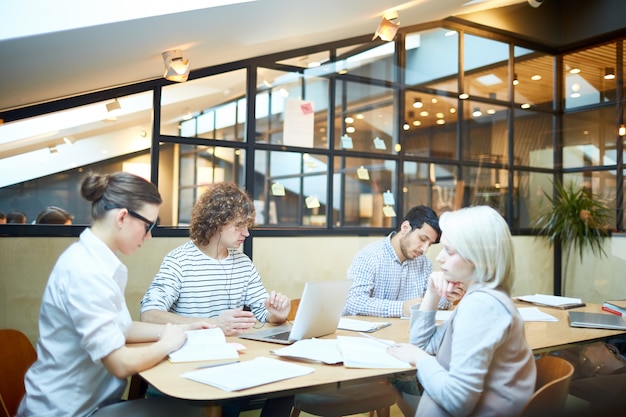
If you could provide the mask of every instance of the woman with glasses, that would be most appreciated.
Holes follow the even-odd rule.
[[[81,233],[79,241],[72,244],[58,259],[52,271],[43,296],[39,320],[39,338],[37,344],[37,359],[25,376],[26,394],[20,405],[18,416],[32,416],[177,415],[188,415],[201,412],[201,408],[190,408],[187,414],[185,405],[170,399],[129,401],[120,403],[129,376],[154,366],[183,344],[186,338],[184,330],[209,327],[208,323],[198,322],[183,326],[170,324],[160,325],[132,321],[125,301],[124,292],[127,281],[127,269],[118,258],[117,253],[131,255],[150,237],[162,202],[159,192],[154,185],[135,175],[120,172],[108,175],[90,174],[81,183],[81,194],[91,205],[92,225]],[[153,342],[130,348],[126,344],[135,342]],[[167,411],[176,410],[173,415]]]

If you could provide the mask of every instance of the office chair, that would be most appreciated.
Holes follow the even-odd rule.
[[[397,390],[386,380],[375,381],[341,386],[328,390],[297,394],[294,398],[294,405],[290,417],[298,417],[301,411],[314,415],[329,417],[337,417],[368,412],[372,417],[375,411],[378,417],[390,417],[390,408],[396,401]],[[287,320],[293,321],[301,299],[291,300],[291,310]]]
[[[526,404],[519,417],[558,416],[563,415],[565,405],[574,371],[573,365],[566,360],[555,356],[543,356],[536,361],[537,373],[535,391]]]
[[[37,355],[35,350],[29,339],[21,331],[10,329],[0,329],[0,358],[3,358],[0,362],[0,398],[2,405],[1,412],[7,417],[15,416],[21,400],[25,393],[24,378],[25,374],[28,369],[36,359]]]

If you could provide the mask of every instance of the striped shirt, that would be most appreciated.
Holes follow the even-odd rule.
[[[248,256],[234,249],[230,249],[227,257],[222,260],[213,259],[202,252],[193,242],[189,241],[171,251],[165,256],[158,272],[141,302],[141,312],[152,310],[168,311],[183,316],[205,318],[215,317],[226,310],[249,305],[257,320],[264,322],[268,313],[264,305],[268,293],[256,268]]]
[[[429,258],[423,255],[411,260],[400,261],[391,244],[391,237],[396,233],[393,232],[385,238],[370,244],[357,253],[348,271],[348,278],[353,281],[343,314],[348,315],[363,315],[385,317],[401,317],[403,301],[424,296],[428,285],[428,279],[432,271],[432,264]],[[443,297],[439,304],[439,308],[448,309],[451,303]]]

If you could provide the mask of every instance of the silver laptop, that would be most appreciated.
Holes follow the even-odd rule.
[[[626,330],[626,323],[622,317],[613,314],[597,313],[569,311],[569,321],[571,327],[597,328],[601,329]]]
[[[306,282],[292,326],[288,324],[263,330],[246,333],[239,336],[240,338],[261,341],[283,344],[291,344],[299,340],[332,334],[336,331],[352,282],[349,278],[335,281]]]

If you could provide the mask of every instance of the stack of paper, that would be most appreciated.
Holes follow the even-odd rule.
[[[554,322],[558,322],[557,318],[549,314],[543,312],[536,307],[526,307],[522,308],[517,308],[524,321],[539,321]]]
[[[567,309],[581,307],[585,306],[585,305],[580,298],[574,298],[559,296],[540,294],[531,295],[523,296],[516,297],[518,300],[528,302],[536,305],[550,307],[554,307],[562,309]]]
[[[305,360],[319,362],[327,364],[334,364],[341,363],[343,360],[341,353],[338,348],[337,340],[333,339],[303,339],[283,348],[273,350],[272,353],[278,356],[299,360]]]
[[[169,360],[172,362],[185,362],[211,360],[235,358],[239,357],[236,347],[232,344],[227,343],[223,331],[219,328],[206,329],[187,331],[187,339],[184,345],[179,349],[169,354]]]
[[[394,341],[367,337],[337,336],[338,345],[342,355],[344,366],[348,368],[410,368],[411,365],[396,358],[386,352],[387,348],[393,345]]]
[[[228,391],[236,391],[287,379],[305,375],[314,372],[314,368],[307,367],[279,360],[262,357],[258,357],[252,360],[228,365],[202,369],[184,373],[180,376],[182,377],[206,384]]]
[[[355,331],[362,332],[373,332],[383,328],[392,325],[388,322],[380,322],[368,321],[356,319],[352,319],[344,317],[341,317],[337,328],[339,329]]]

